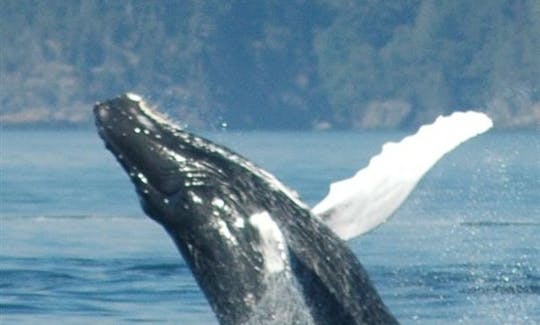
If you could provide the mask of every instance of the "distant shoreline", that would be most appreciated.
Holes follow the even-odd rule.
[[[188,125],[185,129],[196,132],[283,132],[312,132],[321,133],[344,132],[409,132],[414,131],[421,126],[412,127],[392,128],[387,127],[373,128],[335,128],[321,129],[313,127],[309,128],[229,128],[223,129],[216,127],[209,127],[205,128],[195,127],[191,127]],[[27,130],[54,131],[64,130],[69,131],[95,131],[95,126],[91,121],[83,123],[64,123],[60,122],[26,123],[0,123],[0,131],[6,130],[7,131],[23,131]],[[540,124],[519,127],[513,126],[497,126],[495,123],[494,130],[498,132],[536,132],[540,131]]]

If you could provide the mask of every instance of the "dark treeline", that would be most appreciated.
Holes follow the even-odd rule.
[[[92,102],[128,91],[140,92],[177,119],[197,127],[210,127],[225,123],[234,128],[359,128],[414,127],[443,113],[472,108],[487,111],[501,127],[539,127],[540,117],[540,0],[460,0],[450,1],[416,0],[388,1],[376,0],[354,1],[342,0],[294,1],[209,0],[159,1],[134,0],[116,1],[95,0],[81,1],[58,1],[2,0],[0,4],[0,123],[5,124],[36,123],[89,123]]]

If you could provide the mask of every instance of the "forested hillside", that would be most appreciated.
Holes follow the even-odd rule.
[[[138,91],[178,120],[195,127],[213,127],[226,123],[232,128],[412,128],[442,113],[473,108],[488,112],[500,127],[540,127],[540,0],[460,0],[450,1],[416,0],[389,1],[377,0],[354,1],[342,0],[294,1],[210,0],[156,1],[52,0],[46,1],[0,0],[0,121],[1,125],[34,123],[83,124],[91,122],[90,108],[94,102],[127,91]]]

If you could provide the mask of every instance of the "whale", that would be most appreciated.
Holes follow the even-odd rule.
[[[387,221],[406,199],[423,177],[441,158],[464,142],[490,129],[494,124],[486,114],[474,111],[458,112],[438,117],[433,123],[422,126],[416,133],[396,142],[386,143],[368,165],[350,178],[331,183],[328,195],[310,209],[288,188],[272,175],[235,152],[185,130],[151,107],[139,95],[128,93],[95,105],[94,112],[99,135],[130,177],[146,214],[164,227],[181,253],[221,324],[393,324],[397,322],[382,301],[361,264],[346,245],[346,241],[369,232]]]
[[[271,174],[235,152],[183,129],[145,102],[142,97],[131,92],[99,103],[93,107],[98,134],[132,181],[144,212],[164,228],[187,263],[220,324],[394,324],[398,323],[381,298],[361,263],[343,240],[292,191]]]

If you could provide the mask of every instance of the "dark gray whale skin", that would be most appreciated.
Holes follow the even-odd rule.
[[[97,130],[107,146],[131,178],[145,213],[164,227],[185,259],[221,324],[393,324],[397,322],[382,301],[361,264],[345,243],[318,219],[274,177],[234,152],[181,129],[150,108],[136,95],[127,94],[94,105]]]

